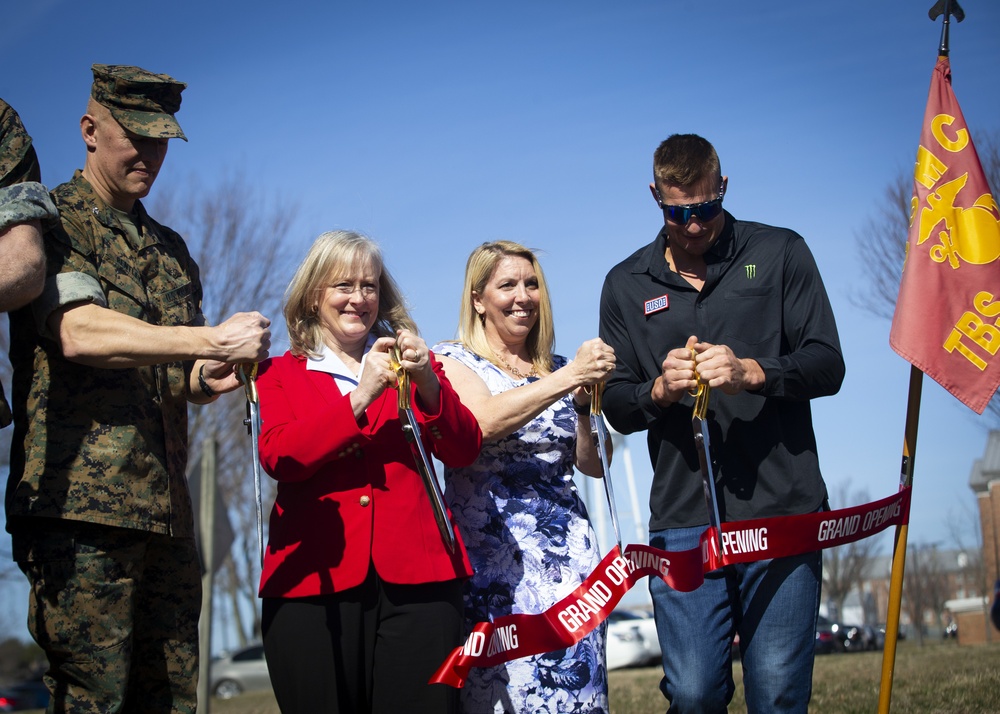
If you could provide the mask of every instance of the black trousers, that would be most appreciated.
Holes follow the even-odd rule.
[[[262,604],[262,626],[266,660],[277,702],[283,714],[392,714],[409,713],[446,714],[458,711],[458,690],[443,684],[428,685],[429,678],[456,646],[462,645],[463,629],[462,580],[413,585],[390,584],[379,579],[372,567],[364,584],[335,595],[304,598],[264,598]]]

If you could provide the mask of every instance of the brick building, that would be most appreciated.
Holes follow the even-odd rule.
[[[975,461],[970,476],[969,484],[977,498],[982,536],[982,551],[984,579],[982,592],[992,594],[994,584],[1000,577],[1000,430],[991,430],[983,456]],[[971,644],[997,640],[999,633],[992,629],[984,611],[976,600],[968,599],[964,602],[958,601],[952,603],[959,626],[959,642],[965,644]],[[989,596],[982,598],[983,608],[988,609],[991,603]]]

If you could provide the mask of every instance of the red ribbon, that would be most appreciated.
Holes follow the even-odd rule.
[[[582,584],[543,613],[505,615],[491,622],[477,622],[462,648],[456,648],[435,673],[430,682],[462,688],[471,667],[490,667],[515,659],[565,648],[575,644],[601,624],[629,590],[642,578],[649,576],[659,577],[675,590],[687,592],[697,589],[704,581],[704,574],[723,566],[791,556],[842,545],[871,536],[891,526],[909,523],[910,488],[906,487],[893,496],[864,505],[831,511],[722,524],[722,554],[714,528],[710,527],[700,536],[700,546],[686,551],[669,552],[646,545],[630,544],[621,552],[616,545]]]

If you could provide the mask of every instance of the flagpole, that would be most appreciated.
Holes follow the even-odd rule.
[[[886,634],[883,652],[882,672],[879,695],[878,714],[888,714],[890,706],[905,566],[908,530],[908,517],[905,522],[897,526],[894,545],[891,580],[886,623]],[[923,371],[911,364],[900,481],[900,488],[912,488],[918,421],[921,396]],[[965,15],[957,0],[938,0],[928,13],[933,22],[943,14],[944,18],[938,54],[939,58],[946,58],[949,54],[949,35],[950,19],[953,15],[959,23],[964,20]]]
[[[945,57],[949,55],[949,39],[950,17],[954,16],[958,22],[962,22],[965,17],[964,11],[956,0],[940,0],[930,9],[929,14],[930,19],[934,21],[943,14],[944,18],[941,37],[938,54]]]
[[[908,526],[905,522],[896,527],[884,647],[883,651],[882,672],[879,697],[879,714],[888,714],[890,705],[902,594],[907,544]],[[912,487],[923,373],[917,368],[911,365],[904,435],[904,439],[900,480],[900,489]]]

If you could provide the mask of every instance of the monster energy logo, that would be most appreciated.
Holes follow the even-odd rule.
[[[746,276],[749,280],[755,278],[756,272],[756,264],[749,264],[745,266]]]

